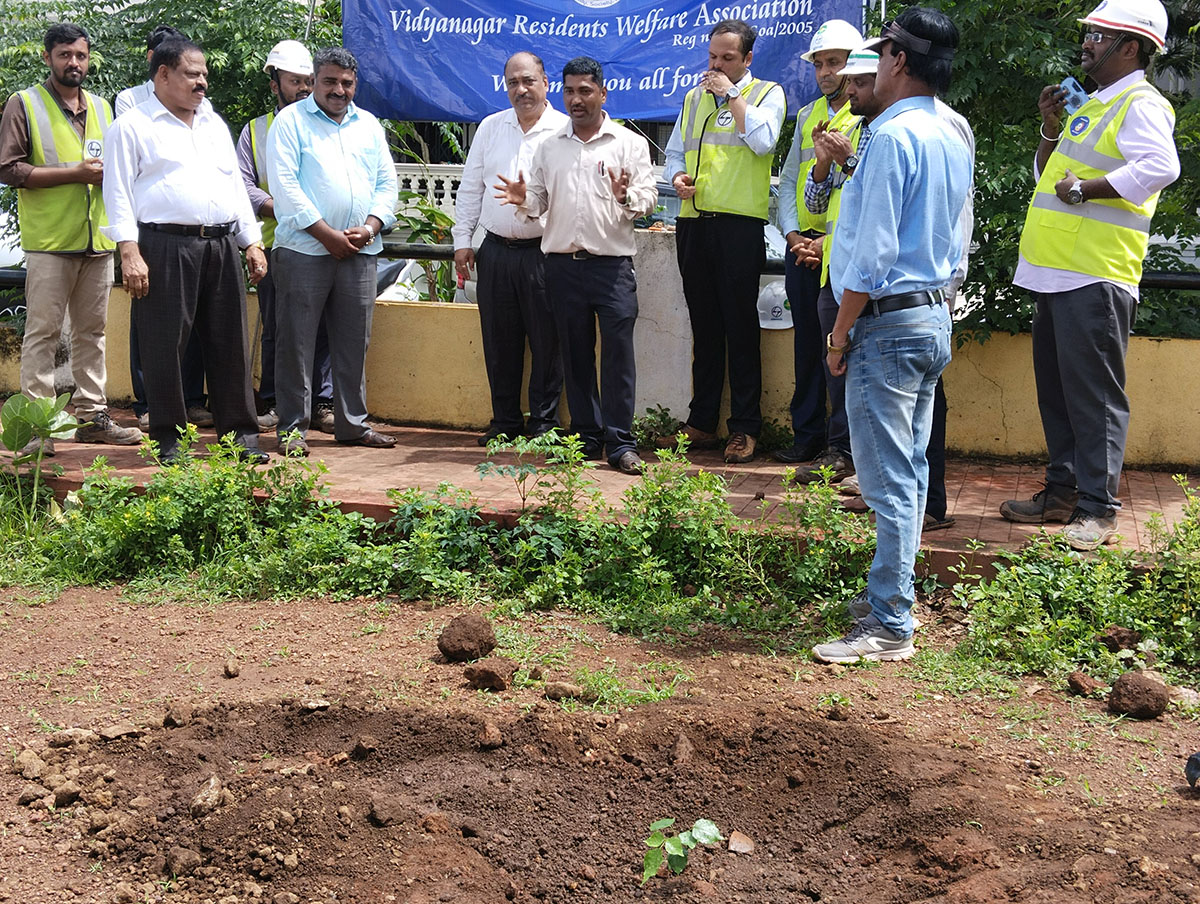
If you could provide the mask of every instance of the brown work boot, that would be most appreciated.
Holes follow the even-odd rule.
[[[678,444],[680,435],[688,440],[690,450],[708,450],[715,449],[718,444],[718,438],[716,434],[703,431],[691,425],[687,424],[676,433],[669,436],[661,436],[655,439],[655,447],[661,449],[674,449]]]
[[[756,437],[740,432],[736,432],[731,435],[725,448],[724,459],[725,463],[747,463],[754,460],[757,442]]]
[[[1047,523],[1067,523],[1073,515],[1078,497],[1074,491],[1064,492],[1065,488],[1047,485],[1029,500],[1009,500],[1002,503],[999,510],[1003,518],[1011,522],[1036,524]]]
[[[135,427],[123,427],[115,423],[106,411],[98,411],[91,420],[81,421],[75,432],[75,441],[81,443],[95,443],[117,445],[139,445],[144,437],[142,431]]]

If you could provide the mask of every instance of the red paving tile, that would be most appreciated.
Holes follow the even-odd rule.
[[[342,446],[320,433],[310,435],[311,462],[321,462],[328,470],[326,481],[332,498],[381,518],[386,516],[389,489],[417,488],[431,493],[443,482],[470,492],[472,500],[488,512],[515,513],[520,511],[520,498],[513,479],[496,475],[481,478],[476,468],[489,457],[475,444],[476,434],[449,430],[376,425],[399,439],[396,448],[381,450]],[[999,504],[1007,499],[1030,496],[1042,487],[1042,465],[951,458],[947,463],[948,514],[957,519],[954,527],[930,535],[926,544],[934,569],[955,563],[971,538],[985,542],[988,553],[998,548],[1016,548],[1040,530],[1037,526],[1009,524],[998,515]],[[786,468],[765,456],[748,465],[726,465],[717,451],[694,453],[691,464],[721,475],[727,482],[727,498],[736,516],[758,521],[766,507],[768,519],[780,516],[779,502],[783,495],[782,476]],[[1147,526],[1153,513],[1160,512],[1168,524],[1181,517],[1184,495],[1169,472],[1125,471],[1122,484],[1121,547],[1134,550],[1148,549],[1150,540]],[[64,472],[48,481],[61,492],[78,486],[95,457],[104,455],[113,471],[143,483],[155,468],[131,448],[93,446],[60,441],[55,462]],[[619,509],[622,494],[634,479],[615,471],[601,461],[590,472],[605,500]],[[262,436],[263,449],[274,453],[278,448],[273,435]],[[113,411],[118,422],[133,423],[129,411]],[[512,455],[499,455],[492,458],[498,464],[513,464]],[[214,442],[212,431],[204,431],[201,442]],[[1200,481],[1200,471],[1189,474],[1194,486]]]

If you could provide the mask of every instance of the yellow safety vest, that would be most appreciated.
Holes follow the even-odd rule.
[[[1020,239],[1020,254],[1031,264],[1070,271],[1135,286],[1140,282],[1149,239],[1151,220],[1157,206],[1159,192],[1139,206],[1122,199],[1092,199],[1072,206],[1058,199],[1054,188],[1069,168],[1081,181],[1104,176],[1126,163],[1115,139],[1134,100],[1165,105],[1174,123],[1174,112],[1167,100],[1151,85],[1143,79],[1107,104],[1091,97],[1066,123],[1061,137],[1037,183]]]
[[[773,154],[757,154],[738,136],[736,123],[727,103],[718,109],[714,95],[698,87],[686,94],[681,117],[681,135],[684,147],[686,172],[693,178],[697,194],[681,203],[680,218],[698,217],[701,212],[717,212],[753,217],[765,221],[769,218],[770,176]],[[742,92],[748,105],[758,106],[777,83],[753,78]]]
[[[818,123],[829,120],[831,129],[843,131],[853,118],[849,110],[849,102],[845,102],[839,110],[831,114],[828,100],[821,96],[801,110],[797,117],[798,126],[793,141],[799,141],[799,167],[796,186],[796,203],[801,231],[826,232],[826,214],[815,214],[808,211],[804,202],[803,191],[807,176],[815,164],[815,150],[813,140],[813,131]]]
[[[18,212],[22,247],[25,251],[70,253],[112,251],[117,245],[99,232],[107,222],[101,186],[78,183],[69,183],[45,188],[19,188],[18,193]],[[19,92],[26,114],[31,149],[30,161],[33,166],[69,167],[89,157],[103,158],[103,135],[114,118],[107,100],[82,91],[87,107],[85,131],[82,140],[57,100],[42,84]]]
[[[852,178],[839,171],[835,171],[834,182],[826,213],[826,229],[827,237],[824,242],[821,270],[821,285],[827,284],[829,278],[829,251],[832,246],[832,239],[840,212],[840,206],[843,188],[847,179]],[[862,127],[865,119],[859,116],[851,126],[848,136],[856,154],[862,134]],[[848,102],[838,114],[849,109]]]
[[[266,158],[267,135],[275,117],[275,110],[253,120],[250,125],[250,134],[253,163],[255,168],[256,182],[259,188],[269,193]],[[262,215],[262,241],[267,248],[272,248],[277,222],[275,218]]]

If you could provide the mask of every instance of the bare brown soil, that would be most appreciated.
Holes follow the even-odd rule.
[[[735,637],[715,633],[684,646],[645,645],[556,613],[501,626],[501,651],[570,681],[580,668],[613,668],[628,686],[662,673],[687,675],[670,700],[604,712],[549,702],[537,682],[495,694],[469,689],[461,666],[443,662],[435,644],[441,628],[463,609],[394,605],[386,614],[365,603],[279,602],[216,606],[130,603],[116,590],[74,590],[41,605],[11,589],[0,593],[0,731],[16,769],[0,774],[0,902],[469,902],[670,901],[767,902],[1200,902],[1200,797],[1183,782],[1182,762],[1200,743],[1200,725],[1175,713],[1147,723],[1113,720],[1102,706],[1026,680],[1017,698],[948,693],[919,661],[868,669],[826,668],[801,658],[763,656]],[[703,816],[754,841],[752,854],[700,848],[682,876],[639,885],[647,824],[669,814],[685,826]],[[934,619],[921,645],[947,646],[957,626]],[[482,749],[487,722],[500,736],[502,747]]]

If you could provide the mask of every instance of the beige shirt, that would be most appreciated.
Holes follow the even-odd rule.
[[[530,220],[546,214],[541,246],[543,253],[569,253],[580,250],[603,256],[631,256],[635,253],[634,220],[653,211],[658,198],[646,139],[615,123],[606,114],[600,131],[585,143],[576,136],[571,121],[545,140],[536,150],[527,183],[526,201],[518,211]],[[630,175],[625,205],[617,202],[609,175],[623,169]]]

